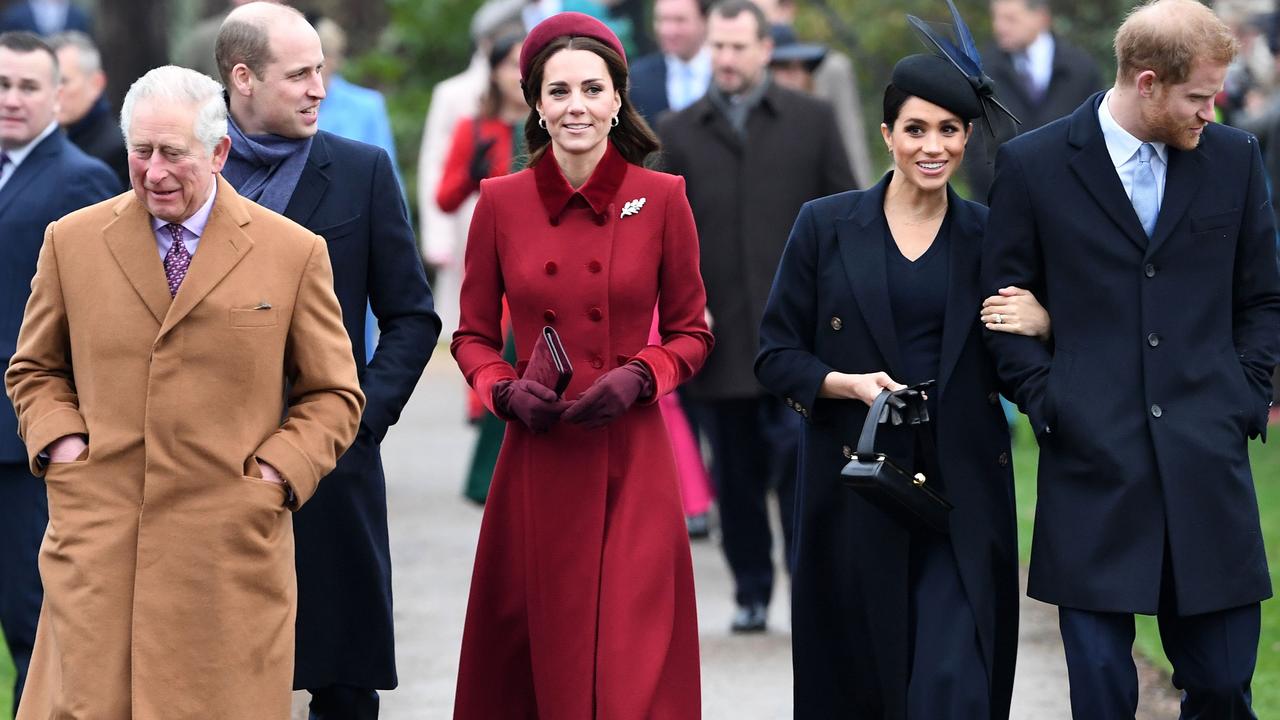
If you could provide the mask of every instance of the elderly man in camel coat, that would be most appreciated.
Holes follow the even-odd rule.
[[[5,378],[34,473],[46,478],[51,518],[38,559],[46,596],[19,718],[283,720],[289,716],[296,602],[291,518],[355,436],[364,400],[333,287],[325,240],[241,197],[218,175],[230,146],[220,84],[191,70],[166,66],[149,72],[132,86],[122,111],[133,192],[65,216],[47,229],[16,350]]]

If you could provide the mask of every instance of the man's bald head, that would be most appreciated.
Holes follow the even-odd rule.
[[[1233,60],[1238,50],[1238,43],[1227,26],[1207,7],[1196,0],[1153,0],[1134,9],[1117,31],[1114,42],[1118,78],[1121,83],[1129,82],[1148,69],[1163,83],[1178,84],[1186,81],[1198,61],[1225,67]]]
[[[266,65],[276,60],[271,49],[271,29],[282,23],[288,24],[301,23],[310,27],[303,13],[287,5],[266,1],[257,1],[243,4],[231,11],[221,26],[215,45],[215,57],[219,73],[225,86],[231,87],[231,71],[238,64],[244,63],[254,75],[260,78]]]

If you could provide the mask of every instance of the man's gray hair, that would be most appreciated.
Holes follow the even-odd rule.
[[[120,119],[120,125],[127,146],[134,107],[139,100],[156,99],[198,107],[193,130],[196,138],[211,154],[219,141],[228,134],[227,108],[221,84],[209,77],[191,69],[170,65],[152,69],[132,84],[123,101]]]
[[[48,42],[55,52],[67,47],[71,47],[77,50],[78,65],[83,73],[90,75],[102,70],[102,64],[100,51],[90,36],[83,32],[74,30],[69,30],[54,35],[48,38]]]

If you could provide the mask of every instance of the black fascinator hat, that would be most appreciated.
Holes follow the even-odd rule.
[[[1021,122],[995,97],[993,83],[983,70],[982,61],[972,35],[952,0],[946,0],[952,19],[952,24],[930,24],[913,15],[907,14],[908,21],[933,56],[912,56],[902,61],[904,80],[909,84],[922,85],[923,92],[916,92],[910,86],[899,84],[899,67],[894,68],[893,83],[905,91],[945,107],[970,120],[981,119],[995,141],[986,144],[992,149],[1016,134],[1016,125]],[[934,92],[937,96],[947,98],[948,102],[933,99],[925,92]],[[956,85],[949,90],[941,90],[943,84]],[[947,73],[940,72],[945,66],[952,70]],[[928,62],[914,58],[932,58]]]

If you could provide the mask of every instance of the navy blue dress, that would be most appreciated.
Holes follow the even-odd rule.
[[[756,377],[803,417],[797,484],[792,613],[795,719],[934,720],[1008,718],[1017,641],[1017,549],[1008,427],[1001,409],[994,366],[983,345],[980,324],[980,254],[987,209],[950,193],[946,228],[920,266],[898,267],[883,210],[889,176],[871,190],[838,194],[806,204],[797,219],[777,273],[761,325]],[[851,454],[867,412],[866,403],[817,397],[824,378],[831,373],[886,372],[900,383],[936,379],[931,417],[936,443],[935,481],[940,481],[954,507],[947,536],[914,533],[843,485],[839,474]],[[917,459],[913,429],[885,428],[880,449],[914,467]],[[961,692],[920,684],[929,678],[950,678]],[[933,459],[920,456],[927,475]]]

